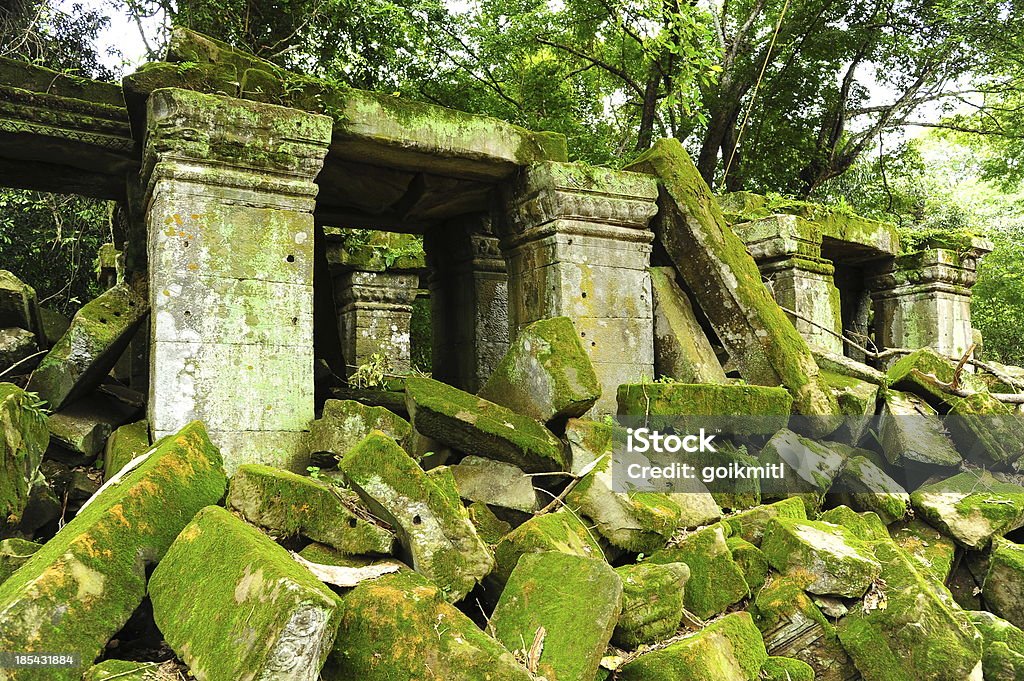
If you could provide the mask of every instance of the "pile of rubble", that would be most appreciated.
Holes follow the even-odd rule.
[[[770,463],[785,469],[785,484],[708,488],[695,479],[687,490],[618,492],[611,465],[624,433],[614,419],[588,417],[601,395],[601,386],[572,321],[560,316],[523,327],[495,372],[476,396],[422,375],[404,379],[404,405],[391,410],[350,400],[328,400],[305,438],[311,465],[308,476],[253,463],[228,471],[202,423],[196,422],[154,443],[132,400],[100,386],[147,312],[142,295],[121,283],[83,308],[37,368],[27,388],[0,383],[0,531],[0,650],[79,654],[82,668],[0,669],[0,679],[208,679],[214,681],[460,679],[578,681],[1024,680],[1024,548],[1016,531],[1024,524],[1024,489],[1016,475],[1024,445],[1014,410],[991,396],[989,384],[927,348],[907,355],[883,372],[836,356],[815,358],[760,281],[757,269],[681,151],[661,143],[635,167],[658,175],[667,198],[655,232],[674,266],[654,271],[658,342],[676,380],[622,385],[617,394],[619,415],[671,426],[671,417],[740,416],[714,454],[694,454],[695,465]],[[85,472],[96,461],[105,481],[77,499],[59,477]],[[700,322],[707,321],[745,382],[729,377]],[[704,319],[699,320],[676,275],[694,295]],[[809,418],[789,423],[791,411]]]

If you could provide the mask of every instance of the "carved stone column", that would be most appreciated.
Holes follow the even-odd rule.
[[[174,432],[192,420],[202,420],[222,452],[229,472],[242,463],[259,462],[301,470],[307,464],[298,457],[300,438],[314,411],[312,291],[314,180],[321,167],[332,134],[330,118],[266,104],[175,89],[156,90],[149,99],[144,158],[152,339],[149,417],[154,439]]]
[[[961,252],[944,248],[933,248],[901,256],[885,266],[869,280],[874,309],[875,340],[881,348],[903,347],[908,348],[931,347],[941,354],[954,357],[962,356],[974,342],[970,307],[971,289],[976,282],[978,260],[992,249],[990,242],[975,237]]]
[[[382,353],[388,358],[391,372],[402,374],[411,371],[411,347],[410,326],[414,302],[418,292],[419,274],[406,272],[348,270],[335,278],[335,292],[343,352],[350,374],[359,366],[368,362],[374,353]]]
[[[822,233],[817,225],[798,216],[782,214],[735,225],[734,229],[748,247],[762,274],[769,282],[775,300],[783,307],[798,314],[787,314],[813,350],[843,355],[843,343],[838,334],[842,334],[842,310],[839,291],[834,282],[835,269],[832,262],[821,257]]]
[[[507,351],[509,342],[508,277],[498,241],[491,228],[491,219],[485,215],[466,217],[427,232],[424,243],[429,271],[429,287],[431,292],[433,340],[433,377],[470,392],[478,392]]]
[[[501,246],[508,267],[510,328],[513,335],[526,324],[545,318],[564,316],[572,319],[602,383],[602,396],[595,408],[596,413],[615,413],[617,386],[653,377],[653,331],[651,286],[649,268],[653,234],[646,226],[657,210],[657,180],[644,174],[547,161],[527,169],[508,189],[508,217],[501,236]]]

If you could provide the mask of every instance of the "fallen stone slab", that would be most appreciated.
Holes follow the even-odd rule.
[[[762,667],[761,676],[762,681],[815,681],[816,677],[813,667],[802,661],[792,658],[772,656],[768,658]]]
[[[921,464],[943,467],[953,467],[961,465],[962,458],[946,435],[943,426],[934,409],[921,398],[910,393],[889,390],[885,392],[880,422],[880,442],[887,461],[891,464],[906,466],[912,464]]]
[[[30,331],[18,328],[0,328],[0,370],[5,370],[11,367],[36,353],[38,349],[36,335]],[[34,367],[26,362],[22,371],[14,373],[27,373]]]
[[[477,534],[460,500],[450,473],[447,481],[429,477],[394,440],[377,430],[366,437],[341,460],[339,468],[352,488],[375,515],[388,523],[397,534],[404,556],[413,568],[433,581],[451,602],[461,600],[495,565],[489,549]]]
[[[82,463],[90,463],[105,447],[108,439],[115,429],[138,417],[139,409],[105,395],[96,394],[71,404],[52,414],[48,420],[48,424],[52,441],[69,451],[82,455]]]
[[[42,330],[43,326],[35,290],[30,286],[20,280],[10,271],[0,269],[0,329],[18,328],[31,332],[40,346],[44,345],[46,340]]]
[[[781,519],[777,518],[768,524],[760,547],[772,567],[785,574],[797,572],[808,574],[812,580],[803,588],[810,593],[854,598],[862,596],[879,575],[881,568],[873,556],[870,547],[855,536],[853,532],[844,527],[824,522]]]
[[[726,542],[728,527],[720,522],[685,536],[673,546],[652,553],[646,560],[651,564],[684,563],[690,568],[691,576],[684,594],[684,602],[686,609],[701,619],[707,619],[726,610],[730,606],[749,596],[750,591],[740,567],[734,560]]]
[[[811,508],[830,489],[842,470],[849,450],[844,447],[837,447],[826,441],[818,441],[803,437],[788,429],[779,430],[765,445],[760,452],[761,463],[782,465],[785,472],[784,477],[775,479],[765,478],[761,480],[762,495],[771,498],[778,498],[793,495],[806,495]]]
[[[404,447],[412,442],[413,430],[409,422],[384,407],[368,406],[352,400],[329,399],[325,402],[321,418],[314,420],[310,425],[309,432],[306,438],[307,448],[314,462],[325,466],[330,458],[332,464],[354,447],[367,435],[374,430],[378,430],[393,438]]]
[[[817,520],[828,524],[840,526],[848,530],[858,539],[864,542],[887,541],[891,539],[888,529],[875,512],[857,512],[845,505],[840,505],[819,514]]]
[[[29,385],[30,390],[37,393],[48,402],[50,408],[56,410],[93,390],[113,367],[148,312],[148,305],[144,291],[126,284],[118,284],[82,307],[74,317],[68,330],[42,360],[33,375]]]
[[[481,539],[490,547],[494,549],[504,536],[512,531],[512,526],[509,522],[502,520],[485,504],[481,502],[473,502],[467,506],[468,514]]]
[[[899,359],[888,370],[886,375],[890,386],[897,390],[913,393],[923,398],[936,407],[946,405],[955,399],[955,394],[938,384],[951,384],[957,372],[956,363],[940,355],[932,348],[924,347]],[[969,372],[961,371],[958,379],[962,388],[972,391],[986,391],[982,381]]]
[[[724,518],[722,522],[729,526],[732,535],[738,536],[755,545],[760,546],[766,526],[773,519],[779,517],[803,520],[807,519],[806,508],[800,498],[790,498],[759,506]]]
[[[202,425],[195,421],[164,441],[146,460],[116,483],[110,483],[10,578],[0,586],[0,649],[30,652],[77,651],[84,662],[91,663],[141,603],[146,593],[146,568],[161,560],[171,543],[199,510],[222,499],[227,485],[219,452],[210,442]],[[82,671],[66,668],[23,673],[19,680],[79,681]],[[207,575],[212,565],[208,555],[201,557]],[[205,609],[207,620],[213,610]],[[181,586],[192,589],[193,582]],[[225,547],[217,546],[219,556]]]
[[[1009,483],[1002,482],[986,471],[967,471],[933,484],[923,486],[911,493],[912,506],[921,517],[968,549],[979,550],[985,548],[993,537],[1001,536],[1024,525],[1024,487]]]
[[[267,536],[220,507],[209,506],[198,513],[182,531],[152,574],[148,588],[154,619],[166,641],[199,681],[316,681],[334,641],[340,616],[336,595]],[[218,556],[213,565],[210,556]]]
[[[495,549],[494,553],[496,565],[493,575],[503,585],[522,556],[530,553],[555,551],[586,558],[602,559],[604,555],[596,538],[586,525],[575,515],[563,509],[558,511],[534,517],[516,528],[502,538]]]
[[[0,541],[0,583],[6,580],[43,546],[34,542],[19,538],[9,538]]]
[[[910,509],[910,496],[901,485],[891,478],[887,473],[863,456],[854,456],[846,461],[836,485],[829,493],[837,497],[840,502],[858,510],[875,512],[886,525],[904,518]]]
[[[519,561],[509,578],[489,622],[497,640],[512,650],[521,650],[528,660],[535,645],[540,646],[535,668],[537,674],[551,681],[590,681],[594,678],[619,618],[623,602],[620,576],[604,561],[555,552],[525,554]]]
[[[118,427],[107,439],[104,451],[103,466],[104,476],[108,479],[112,477],[134,458],[146,452],[151,446],[148,421],[144,419]]]
[[[875,557],[881,565],[881,599],[865,600],[839,622],[838,629],[840,640],[865,681],[918,681],[923,678],[938,681],[982,681],[982,644],[980,636],[965,613],[946,595],[940,595],[933,582],[917,570],[914,563],[901,549],[891,542],[876,542],[873,546]]]
[[[880,387],[875,383],[823,369],[821,373],[822,378],[832,391],[838,403],[840,412],[846,417],[839,431],[831,436],[831,439],[844,440],[856,446],[863,438],[872,424],[876,411]]]
[[[951,572],[956,554],[956,545],[954,541],[920,519],[914,518],[907,522],[893,527],[891,533],[894,542],[908,554],[917,564],[919,571],[928,572],[938,583],[946,583]]]
[[[341,599],[338,634],[330,656],[322,671],[323,681],[397,681],[401,679],[432,679],[438,681],[462,681],[466,679],[489,679],[493,681],[529,681],[533,678],[499,642],[484,632],[464,614],[448,603],[440,590],[425,578],[413,572],[388,575],[359,584]]]
[[[820,378],[818,367],[807,344],[764,285],[757,265],[738,236],[728,227],[713,195],[678,140],[663,139],[658,141],[627,169],[657,175],[661,185],[660,209],[652,224],[657,238],[703,310],[718,337],[746,380],[761,385],[786,387],[793,396],[797,412],[809,416],[831,416],[839,413],[834,397]],[[835,417],[822,419],[815,434],[824,435],[839,426]]]
[[[481,502],[487,505],[529,513],[538,510],[538,497],[530,478],[525,475],[522,470],[513,465],[476,456],[470,455],[462,459],[458,465],[449,466],[461,498],[473,502]]]
[[[747,612],[738,612],[729,614],[697,632],[639,656],[622,667],[616,677],[622,681],[758,681],[761,669],[768,657],[761,635]]]
[[[33,487],[39,480],[39,467],[49,442],[48,421],[35,396],[10,383],[0,383],[0,531],[16,526],[20,523]]]
[[[679,628],[683,615],[685,585],[690,576],[690,569],[683,563],[672,563],[662,564],[640,563],[633,565],[627,565],[614,569],[622,581],[623,599],[622,610],[613,633],[612,641],[616,646],[631,649],[647,644],[653,644],[671,637]]]
[[[982,465],[1000,467],[1019,461],[1024,451],[1024,435],[1022,431],[1022,416],[989,394],[979,392],[964,398],[950,399],[952,407],[943,421],[958,449],[966,460]]]
[[[676,282],[673,267],[651,267],[650,271],[652,286],[654,325],[655,376],[667,376],[684,383],[727,383],[727,378],[722,366],[696,316],[688,296]]]
[[[541,422],[546,422],[581,416],[592,408],[601,395],[601,386],[588,354],[581,344],[578,332],[569,317],[555,317],[534,322],[520,329],[508,350],[478,394],[483,398]]]
[[[659,383],[624,384],[619,387],[617,395],[620,416],[644,417],[647,424],[654,429],[673,427],[682,432],[694,432],[701,427],[710,429],[709,422],[726,434],[754,435],[770,435],[787,425],[793,402],[789,394],[785,389],[751,385],[730,384],[726,385],[673,383]]]
[[[285,536],[301,535],[349,554],[391,554],[394,543],[394,534],[374,519],[355,494],[347,490],[284,470],[258,464],[242,464],[236,471],[229,484],[225,506],[236,511],[247,521]]]
[[[411,377],[406,380],[406,401],[414,428],[423,435],[458,450],[510,463],[529,473],[565,470],[567,463],[567,456],[563,444],[548,430],[534,419],[522,416],[506,408],[429,378]]]
[[[985,611],[968,611],[972,623],[981,634],[983,641],[983,655],[982,662],[985,679],[995,679],[1009,681],[1024,681],[1024,631],[1005,620]]]
[[[727,540],[727,545],[734,560],[739,567],[749,588],[752,593],[756,592],[764,585],[770,570],[770,566],[766,556],[758,547],[738,536],[730,536]]]
[[[1018,627],[1024,626],[1024,546],[999,537],[993,539],[988,571],[982,587],[982,595],[987,606],[996,614]]]

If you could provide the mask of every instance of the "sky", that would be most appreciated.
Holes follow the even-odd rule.
[[[117,10],[106,0],[60,0],[57,8],[72,15],[76,3],[87,10],[93,9],[110,18],[110,25],[99,37],[100,53],[106,54],[106,47],[112,47],[122,53],[124,64],[123,72],[130,72],[146,61],[146,48],[139,30],[134,21],[130,19],[127,13]],[[144,22],[143,27],[149,40],[157,35],[161,22],[160,16]],[[122,69],[122,57],[107,55],[105,59],[106,65],[113,68]]]

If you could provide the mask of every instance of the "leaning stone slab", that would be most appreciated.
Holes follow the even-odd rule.
[[[534,322],[521,329],[503,358],[479,393],[480,397],[542,422],[581,416],[591,408],[601,396],[601,387],[588,354],[582,345],[573,322],[567,317],[555,317]]]
[[[11,383],[0,383],[0,530],[18,525],[28,502],[32,488],[39,478],[38,470],[49,441],[47,419],[35,397]]]
[[[6,270],[0,270],[0,329],[9,328],[18,328],[31,332],[39,344],[43,345],[46,339],[43,334],[42,321],[35,291],[32,287],[19,280],[14,274]]]
[[[988,571],[982,587],[982,594],[985,602],[993,612],[1018,627],[1024,626],[1024,546],[1002,538],[996,537],[993,542]]]
[[[527,656],[539,638],[542,647],[536,666],[537,673],[550,681],[590,681],[594,679],[622,609],[622,583],[615,571],[604,561],[555,552],[524,554],[511,574],[489,622],[497,639],[510,649]]]
[[[761,669],[768,657],[761,635],[748,613],[738,612],[730,614],[697,632],[673,642],[664,647],[645,653],[623,666],[616,678],[622,681],[758,681]]]
[[[719,522],[715,524],[687,535],[675,545],[655,552],[646,560],[653,564],[684,563],[690,568],[691,576],[684,594],[685,608],[702,620],[723,612],[731,605],[750,595],[750,591],[739,566],[734,560],[726,541],[728,527]]]
[[[910,495],[884,471],[864,456],[854,456],[846,461],[836,486],[830,492],[840,498],[841,503],[845,503],[855,509],[876,512],[884,524],[889,524],[905,517],[910,509]]]
[[[884,454],[889,463],[904,466],[918,464],[945,467],[958,466],[963,460],[945,433],[936,411],[925,401],[914,394],[890,390],[884,394],[884,403],[881,413],[880,440]]]
[[[126,284],[118,284],[81,308],[73,319],[67,332],[41,361],[30,381],[29,388],[49,402],[50,408],[56,410],[91,391],[113,367],[148,312],[148,305],[143,292]]]
[[[437,681],[461,681],[471,679],[488,679],[492,681],[531,681],[532,677],[501,644],[485,633],[468,617],[447,602],[439,589],[422,576],[412,572],[405,572],[363,582],[342,598],[340,608],[340,622],[336,642],[322,673],[323,681],[395,681],[409,679],[431,679]]]
[[[911,501],[915,510],[920,516],[968,549],[979,550],[985,548],[993,537],[1001,536],[1024,525],[1024,487],[1014,484],[1002,482],[986,471],[966,471],[957,475],[933,484],[920,487],[911,494]]]
[[[536,420],[522,416],[506,408],[434,380],[422,377],[411,377],[406,380],[406,397],[408,410],[416,431],[445,445],[466,452],[510,463],[529,473],[563,470],[568,462],[563,445],[556,437]]]
[[[221,499],[227,486],[219,452],[210,442],[201,423],[193,423],[166,439],[146,460],[115,484],[100,490],[85,507],[10,578],[0,586],[0,649],[31,652],[78,651],[85,662],[91,662],[102,652],[108,640],[124,625],[146,594],[146,567],[160,561],[176,536],[200,509]],[[48,669],[20,674],[18,680],[79,681],[81,669]],[[211,565],[208,555],[202,559],[207,573]]]
[[[683,615],[685,585],[690,576],[690,569],[683,563],[669,563],[665,564],[639,563],[614,569],[621,579],[623,590],[623,607],[613,634],[612,642],[619,647],[634,649],[642,645],[655,643],[673,636],[678,629]]]
[[[225,506],[238,512],[245,520],[286,536],[301,535],[349,554],[390,554],[393,548],[394,536],[389,530],[375,522],[356,497],[349,491],[280,469],[258,464],[242,464],[231,478]]]
[[[481,502],[491,506],[531,513],[538,509],[537,493],[530,479],[518,468],[510,464],[470,455],[465,457],[459,464],[450,467],[461,497],[472,502]]]
[[[340,469],[351,486],[375,515],[389,523],[397,534],[403,551],[411,566],[439,586],[447,599],[454,602],[462,599],[495,565],[487,545],[479,538],[455,489],[454,481],[428,477],[410,456],[391,438],[375,430],[341,460]]]
[[[688,295],[676,283],[674,269],[667,267],[652,267],[650,271],[652,284],[654,327],[655,376],[667,376],[684,383],[727,383],[726,375],[692,308]]]
[[[856,537],[853,532],[844,527],[824,522],[776,519],[767,526],[761,548],[772,567],[784,573],[808,573],[813,578],[804,588],[811,593],[854,598],[862,596],[878,576],[881,568],[873,556],[870,547]]]
[[[325,402],[321,418],[312,422],[306,439],[309,452],[313,457],[340,459],[367,435],[374,430],[378,430],[393,438],[403,446],[410,442],[413,434],[412,427],[406,420],[384,407],[367,406],[353,400],[340,400],[330,399]]]
[[[678,140],[660,140],[627,169],[654,174],[659,178],[662,191],[658,215],[652,223],[656,235],[688,287],[693,292],[717,335],[748,381],[767,386],[783,385],[791,392],[798,413],[813,416],[838,414],[837,405],[828,388],[820,379],[817,365],[806,342],[778,305],[762,282],[760,271],[738,236],[728,227],[711,191]],[[821,420],[816,435],[830,432],[840,424],[834,418]]]
[[[565,510],[561,510],[534,517],[513,530],[500,540],[495,549],[496,568],[493,576],[500,582],[504,583],[522,556],[530,553],[555,551],[586,558],[603,558],[603,553],[594,534],[577,516]]]
[[[0,584],[4,581],[31,558],[43,546],[34,542],[18,538],[9,538],[0,541]]]
[[[784,389],[760,386],[731,384],[727,385],[672,383],[621,384],[617,394],[619,415],[635,417],[649,417],[650,428],[674,426],[687,430],[708,425],[708,417],[724,417],[715,421],[714,425],[727,433],[770,435],[787,425],[793,402],[791,396]],[[684,417],[697,417],[692,420]]]
[[[847,417],[839,432],[841,436],[833,435],[831,439],[847,439],[854,446],[860,442],[870,426],[876,413],[877,401],[880,388],[877,384],[823,369],[821,375],[835,396],[841,413]]]
[[[121,426],[114,431],[107,440],[104,451],[103,466],[104,476],[108,479],[112,477],[134,458],[146,452],[150,447],[149,425],[147,420],[142,420]]]
[[[941,596],[927,577],[922,575],[908,556],[892,542],[874,543],[874,554],[882,567],[880,577],[886,606],[868,601],[858,606],[838,623],[839,638],[865,681],[918,681],[923,678],[938,681],[982,681],[982,639],[965,614],[950,598]]]
[[[150,578],[149,589],[155,621],[165,639],[199,681],[315,681],[333,643],[339,619],[337,598],[331,590],[289,556],[288,552],[256,529],[220,507],[210,506],[198,513],[174,542]]]
[[[891,529],[892,540],[905,551],[916,563],[919,571],[929,574],[939,583],[946,583],[952,571],[956,552],[956,545],[954,541],[924,521],[915,518]]]
[[[954,398],[950,400],[952,407],[945,418],[944,422],[960,452],[968,461],[987,466],[1003,466],[1019,461],[1024,451],[1024,418],[1009,407],[987,393],[979,392],[964,398]]]
[[[983,664],[984,678],[1011,681],[1024,681],[1024,631],[1005,620],[985,611],[968,611],[968,615],[976,629],[981,633],[983,641]]]

